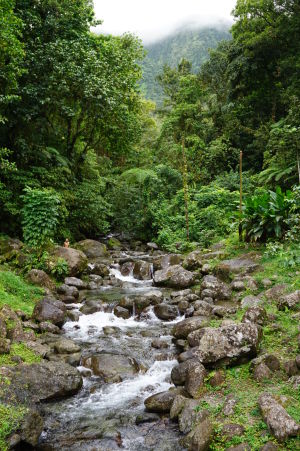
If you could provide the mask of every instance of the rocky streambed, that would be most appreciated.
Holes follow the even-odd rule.
[[[31,319],[4,308],[0,314],[14,321],[14,327],[4,341],[9,345],[10,340],[20,339],[43,358],[42,362],[30,365],[20,364],[13,368],[1,367],[0,374],[3,380],[9,381],[4,391],[6,400],[25,403],[30,408],[20,429],[10,436],[10,446],[15,449],[60,450],[97,450],[106,451],[120,449],[148,451],[208,450],[215,433],[209,407],[222,406],[223,418],[232,416],[237,402],[232,392],[227,396],[221,391],[210,398],[205,386],[220,387],[225,379],[224,369],[251,361],[251,372],[255,380],[262,381],[282,370],[283,365],[288,376],[292,376],[295,384],[300,383],[300,358],[283,363],[276,355],[267,354],[259,350],[267,314],[263,304],[263,299],[276,297],[279,309],[292,309],[299,304],[300,292],[285,294],[286,287],[274,286],[261,295],[246,295],[245,290],[258,291],[252,272],[260,268],[257,256],[247,255],[227,261],[222,250],[215,250],[206,255],[198,250],[186,256],[163,253],[150,243],[147,252],[143,249],[132,251],[126,246],[108,252],[103,244],[87,239],[75,249],[63,250],[73,276],[66,278],[64,283],[56,289],[41,271],[33,270],[29,276],[33,282],[45,285],[49,294],[36,305]],[[273,435],[280,441],[299,435],[299,426],[271,393],[264,393],[257,401],[263,417]],[[224,439],[244,435],[243,425],[224,422]],[[212,271],[211,258],[224,258]],[[242,317],[238,322],[234,313],[243,308]],[[43,333],[38,339],[34,338],[33,330]]]

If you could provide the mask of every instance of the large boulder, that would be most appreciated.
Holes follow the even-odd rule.
[[[160,256],[153,259],[153,265],[154,271],[160,270],[174,265],[180,265],[184,258],[182,255],[178,254],[168,254],[166,255]]]
[[[203,365],[196,359],[189,359],[182,363],[181,363],[173,368],[171,374],[171,379],[175,385],[185,385],[185,388],[188,394],[194,398],[199,397],[201,388],[204,386],[204,382],[206,375],[206,371]]]
[[[64,322],[65,318],[66,310],[66,305],[62,302],[58,300],[54,299],[50,297],[45,297],[36,304],[32,315],[33,319],[37,320],[38,322],[42,322],[49,321],[58,326],[62,326]]]
[[[148,280],[152,279],[152,266],[153,265],[148,262],[140,260],[134,262],[133,269],[133,274],[136,279],[143,280]]]
[[[295,292],[287,294],[281,297],[280,298],[278,302],[278,307],[280,310],[284,310],[286,308],[293,310],[300,310],[300,290],[296,290]]]
[[[54,290],[55,289],[55,285],[54,283],[48,275],[42,270],[37,269],[33,269],[27,274],[27,278],[30,283],[46,288],[50,290]]]
[[[125,355],[105,353],[100,353],[102,354],[97,354],[87,357],[83,360],[83,364],[88,368],[92,369],[94,374],[103,378],[105,382],[110,383],[117,382],[121,382],[125,378],[132,376],[138,372],[139,368],[137,362],[132,358]]]
[[[300,426],[287,412],[275,399],[271,394],[267,393],[263,393],[260,397],[258,403],[263,417],[271,433],[275,436],[277,440],[282,441],[287,439],[292,436],[297,436],[300,432]]]
[[[179,265],[173,265],[158,271],[154,272],[154,284],[158,286],[163,286],[177,288],[185,288],[193,285],[194,281],[194,276],[192,272],[186,270]]]
[[[183,263],[183,265],[186,269],[191,270],[193,270],[201,268],[203,264],[202,252],[199,250],[195,250],[187,255]]]
[[[61,246],[57,246],[51,251],[51,256],[55,259],[62,258],[67,262],[69,270],[69,276],[75,276],[80,275],[87,267],[88,262],[87,258],[85,254],[79,250],[71,248],[66,248]]]
[[[21,364],[14,368],[10,386],[19,401],[24,402],[30,399],[31,402],[47,401],[61,398],[72,395],[78,392],[82,386],[82,378],[78,370],[69,365],[62,362],[55,362],[43,361],[40,363],[35,363],[30,365],[26,364]]]
[[[245,360],[256,356],[261,337],[261,328],[253,323],[243,323],[239,324],[233,324],[216,328],[206,328],[202,330],[198,346],[192,348],[192,355],[199,360],[202,364],[215,367],[222,365],[233,365]]]
[[[259,258],[258,254],[253,253],[249,253],[233,259],[228,260],[224,260],[216,266],[215,270],[217,274],[221,277],[226,279],[230,279],[232,274],[248,274],[253,272],[259,268],[258,258]]]
[[[155,394],[147,398],[144,402],[146,409],[151,412],[160,413],[165,413],[169,412],[172,406],[173,402],[177,395],[183,394],[184,390],[181,388],[176,388],[178,389],[173,389]]]
[[[94,259],[106,257],[108,256],[106,245],[95,240],[90,239],[86,239],[76,243],[76,249],[78,249],[84,253],[89,259]]]
[[[231,298],[232,291],[229,285],[226,284],[216,277],[211,275],[206,275],[203,279],[201,284],[201,288],[202,296],[208,296],[208,295],[214,299],[226,300]]]
[[[175,338],[179,339],[183,338],[184,339],[193,331],[201,328],[208,325],[208,318],[206,317],[196,316],[198,317],[191,317],[179,322],[173,327],[172,332]]]

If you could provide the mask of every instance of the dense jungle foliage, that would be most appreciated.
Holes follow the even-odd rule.
[[[190,248],[194,242],[207,246],[237,229],[239,197],[239,154],[243,152],[244,211],[242,221],[245,240],[262,240],[299,237],[300,181],[300,4],[298,0],[238,0],[234,12],[235,22],[231,30],[232,39],[221,41],[216,49],[211,51],[209,60],[195,74],[190,62],[184,57],[176,68],[165,66],[156,81],[164,91],[164,107],[157,111],[153,102],[144,99],[141,93],[142,62],[145,54],[141,41],[129,34],[119,37],[92,34],[89,29],[96,23],[91,0],[52,0],[0,0],[0,232],[19,237],[34,247],[51,241],[62,242],[66,236],[72,241],[85,237],[98,237],[109,232],[124,232],[135,239],[152,240],[170,250]]]

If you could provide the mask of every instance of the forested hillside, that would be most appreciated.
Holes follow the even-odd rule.
[[[155,101],[158,105],[162,105],[163,101],[163,91],[160,85],[157,83],[156,78],[162,70],[164,65],[168,65],[175,68],[180,62],[183,57],[190,61],[192,65],[192,69],[194,73],[198,72],[201,66],[209,57],[209,49],[214,49],[221,40],[227,40],[232,39],[228,29],[225,25],[219,28],[215,27],[208,28],[194,29],[187,28],[178,31],[171,35],[157,42],[145,46],[147,53],[142,66],[143,73],[142,84],[142,90],[147,98]]]

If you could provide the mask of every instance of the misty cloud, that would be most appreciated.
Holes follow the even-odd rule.
[[[94,0],[94,4],[97,18],[103,20],[103,24],[97,28],[97,32],[116,34],[118,35],[126,32],[130,32],[135,34],[142,38],[145,43],[153,42],[171,33],[177,29],[186,26],[206,26],[222,24],[232,22],[232,18],[230,14],[236,3],[236,0],[154,0],[150,1],[132,0]]]

